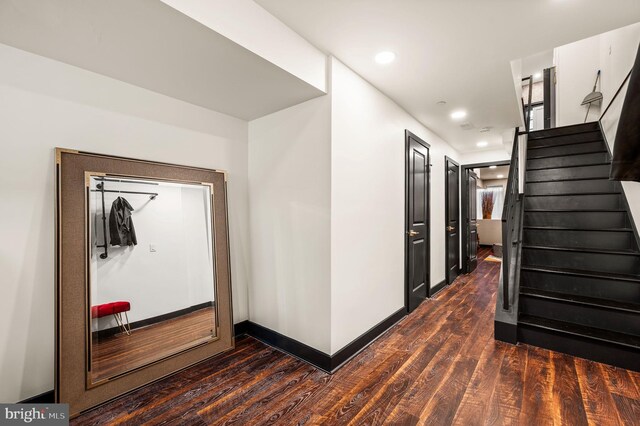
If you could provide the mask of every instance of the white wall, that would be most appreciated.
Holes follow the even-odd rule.
[[[599,40],[597,36],[574,43],[556,48],[554,52],[554,62],[556,66],[556,125],[557,127],[585,122],[586,107],[580,105],[585,96],[592,91],[597,72],[601,65],[600,61]],[[595,121],[599,116],[601,107],[594,104],[591,109],[587,121]],[[599,83],[596,90],[600,90]]]
[[[159,195],[152,201],[148,195],[132,194],[105,193],[105,212],[107,216],[107,235],[109,235],[109,217],[112,203],[119,196],[125,197],[134,209],[132,219],[137,238],[137,245],[127,246],[108,246],[108,258],[101,259],[104,249],[96,246],[104,244],[101,193],[96,191],[91,194],[89,206],[92,220],[91,299],[91,306],[122,300],[129,301],[132,309],[126,314],[131,322],[154,317],[209,302],[214,300],[213,260],[209,190],[207,186],[186,185],[163,182],[153,186],[142,184],[105,182],[105,189],[111,190],[154,192]],[[93,320],[93,330],[118,327],[112,315]],[[92,180],[92,189],[101,181]]]
[[[502,224],[501,220],[491,220],[479,219],[477,222],[477,229],[479,241],[481,245],[485,245],[502,244]]]
[[[584,122],[587,106],[579,106],[584,97],[592,91],[597,71],[601,69],[601,80],[597,89],[603,93],[602,107],[591,108],[588,121],[594,121],[598,119],[603,108],[607,105],[631,68],[640,42],[640,23],[631,25],[559,47],[554,50],[554,61],[557,68],[557,125],[562,126]],[[607,115],[615,116],[614,111],[609,111]]]
[[[234,313],[235,322],[247,319],[247,283],[250,277],[248,226],[247,165],[247,122],[182,102],[67,65],[0,44],[0,138],[4,152],[0,158],[0,234],[6,242],[0,248],[0,269],[2,273],[2,295],[0,305],[0,401],[13,402],[53,389],[54,310],[54,150],[56,146],[110,154],[211,168],[229,170],[229,207]]]
[[[249,293],[251,321],[281,333],[324,352],[330,353],[331,279],[330,273],[331,145],[331,99],[327,95],[250,122],[249,127],[249,178],[252,279]]]
[[[407,128],[431,145],[431,263],[431,286],[435,285],[445,279],[444,231],[444,155],[459,160],[459,154],[441,139],[418,122],[400,107],[333,57],[331,63],[332,122],[331,137],[331,354],[336,352],[375,325],[404,306],[405,176],[405,146],[404,133]]]

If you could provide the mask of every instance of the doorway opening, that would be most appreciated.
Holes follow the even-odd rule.
[[[479,250],[491,250],[486,260],[500,262],[502,257],[502,212],[510,168],[510,161],[464,165],[461,170],[462,182],[462,211],[461,220],[464,230],[461,234],[462,240],[462,271],[467,274],[473,272],[477,266]]]

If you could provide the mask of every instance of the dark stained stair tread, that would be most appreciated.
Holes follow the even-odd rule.
[[[627,334],[570,323],[544,318],[527,315],[521,315],[519,319],[519,324],[573,335],[592,339],[608,343],[626,346],[636,349],[640,349],[640,337]]]
[[[595,143],[604,142],[601,136],[597,135],[597,132],[583,132],[569,135],[557,136],[551,136],[543,138],[533,139],[529,139],[527,147],[527,151],[535,152],[536,149],[550,148],[555,147],[565,147],[584,144],[585,143]]]
[[[528,146],[526,150],[533,150],[556,147],[564,147],[572,145],[577,145],[587,143],[604,142],[602,138],[595,135],[586,139],[580,140],[567,140],[562,142],[558,142],[558,140],[562,140],[563,136],[550,136],[545,138],[531,139],[528,141],[533,142],[544,142],[544,144],[537,144],[532,146]],[[543,139],[549,139],[546,141]]]
[[[531,230],[560,231],[570,231],[593,232],[633,232],[633,230],[629,228],[616,228],[588,229],[567,227],[547,226],[525,226],[522,228]]]
[[[570,157],[583,155],[594,154],[608,154],[607,150],[603,148],[603,149],[594,150],[582,152],[562,153],[556,154],[552,154],[537,156],[527,156],[527,160],[534,160],[551,159],[561,157]],[[540,149],[538,148],[532,148],[535,149]]]
[[[545,167],[527,168],[527,171],[552,170],[550,169],[567,169],[580,167],[584,167],[599,166],[608,165],[611,163],[607,162],[595,162],[593,163],[579,164],[565,165],[561,166],[557,165]]]
[[[565,136],[580,133],[599,131],[599,127],[598,122],[581,123],[555,127],[553,128],[537,130],[529,132],[529,139],[536,139],[552,137]]]
[[[580,212],[588,213],[599,212],[619,212],[626,213],[626,210],[620,209],[525,209],[525,213],[530,212],[534,213],[539,212],[565,213]]]
[[[523,244],[522,248],[525,249],[550,250],[557,251],[580,252],[590,253],[609,254],[617,255],[640,256],[640,252],[633,250],[614,250],[610,249],[590,248],[584,248],[562,247],[543,246],[533,245],[525,245]]]
[[[548,146],[533,147],[527,151],[527,160],[537,160],[547,158],[555,158],[558,156],[580,155],[585,153],[604,152],[608,153],[608,151],[603,140],[596,140],[592,141],[588,141],[583,143],[561,144],[550,145]]]
[[[589,177],[589,176],[570,178],[553,179],[543,180],[538,180],[526,181],[527,184],[548,183],[569,182],[575,181],[596,180],[603,180],[608,179],[609,175],[605,176],[595,176]]]
[[[528,136],[528,140],[533,141],[537,141],[546,139],[559,138],[571,137],[572,136],[584,134],[594,134],[594,136],[601,138],[601,134],[598,129],[586,128],[569,131],[565,133],[553,131],[557,129],[552,129],[536,131],[530,132]]]
[[[520,294],[525,296],[549,299],[565,302],[585,305],[629,312],[634,312],[640,314],[640,304],[622,302],[618,301],[584,296],[557,292],[526,287],[521,287]]]
[[[549,194],[525,194],[525,198],[532,197],[552,197],[556,196],[560,197],[571,196],[586,196],[609,195],[621,195],[621,192],[613,191],[615,192],[594,192],[586,193],[588,192],[582,193],[571,193]]]
[[[559,268],[547,266],[542,267],[540,266],[521,266],[523,271],[528,271],[550,273],[567,275],[584,277],[616,280],[631,281],[640,283],[640,276],[636,275],[618,274],[608,272],[604,273],[592,271],[577,270],[568,268]]]

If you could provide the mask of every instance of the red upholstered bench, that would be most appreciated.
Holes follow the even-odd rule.
[[[109,315],[113,315],[118,325],[122,331],[128,335],[131,335],[131,329],[127,313],[130,309],[130,302],[126,301],[118,301],[92,306],[91,313],[92,318],[101,318]],[[123,320],[122,313],[125,313],[126,323]]]

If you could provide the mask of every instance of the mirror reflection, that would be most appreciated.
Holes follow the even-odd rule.
[[[212,224],[212,188],[205,184],[187,184],[129,177],[91,176],[88,199],[90,260],[89,271],[89,299],[91,324],[89,377],[92,384],[162,359],[208,341],[216,336],[216,316]]]

